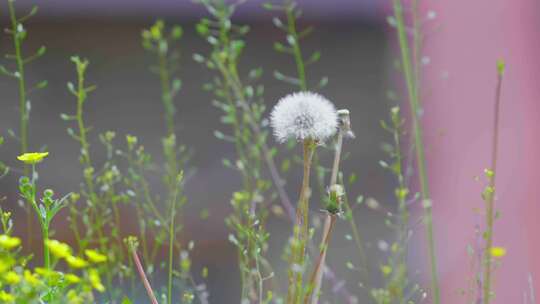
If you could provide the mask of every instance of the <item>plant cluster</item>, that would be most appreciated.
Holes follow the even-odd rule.
[[[313,27],[301,28],[298,24],[303,12],[294,0],[263,4],[274,16],[273,23],[284,35],[272,45],[276,52],[290,56],[294,64],[294,71],[272,71],[275,78],[290,85],[293,92],[280,99],[270,112],[266,107],[262,67],[246,68],[242,63],[249,26],[233,23],[233,14],[244,1],[193,0],[209,13],[194,26],[197,34],[208,43],[208,50],[190,56],[213,75],[202,87],[213,96],[212,104],[221,111],[222,130],[214,131],[215,137],[234,146],[235,157],[223,160],[223,166],[239,175],[242,184],[223,200],[230,202],[231,212],[224,219],[230,231],[229,240],[236,250],[240,285],[240,304],[261,303],[314,304],[330,302],[358,304],[358,293],[349,290],[352,286],[340,278],[328,259],[334,250],[331,242],[337,223],[346,221],[351,232],[345,238],[355,242],[358,265],[346,261],[346,268],[359,274],[359,285],[369,293],[370,304],[420,303],[428,296],[434,304],[441,304],[433,227],[432,204],[426,167],[422,123],[421,56],[423,36],[417,0],[412,0],[407,10],[402,0],[392,0],[393,14],[388,20],[397,33],[400,60],[397,66],[403,78],[410,119],[406,120],[399,106],[391,106],[389,119],[380,122],[392,141],[382,147],[388,158],[379,163],[395,180],[392,210],[386,213],[386,224],[395,236],[391,242],[381,241],[377,245],[379,260],[368,262],[364,242],[354,215],[356,208],[380,209],[377,202],[359,195],[354,206],[349,200],[347,189],[356,188],[356,173],[341,171],[341,161],[347,157],[346,146],[354,136],[352,125],[354,113],[340,107],[319,93],[329,81],[325,76],[315,83],[306,69],[321,60],[320,50],[306,56],[301,42],[313,32]],[[79,146],[80,188],[62,197],[57,197],[52,189],[38,190],[38,164],[51,155],[44,149],[31,150],[29,122],[31,105],[28,97],[33,90],[46,88],[46,80],[30,89],[25,76],[26,65],[45,54],[44,46],[29,57],[23,56],[23,43],[28,35],[24,22],[38,11],[36,7],[26,17],[16,17],[13,0],[7,0],[11,25],[6,31],[13,39],[14,53],[5,56],[16,63],[12,71],[0,65],[0,72],[18,81],[20,129],[8,133],[20,142],[21,171],[0,162],[0,177],[20,171],[19,193],[30,223],[37,219],[40,231],[42,258],[35,258],[35,248],[23,249],[21,238],[14,235],[12,212],[0,208],[0,303],[134,303],[140,298],[148,298],[151,303],[209,303],[210,295],[203,281],[208,277],[208,268],[195,269],[191,259],[195,242],[181,240],[184,208],[188,201],[185,191],[186,182],[194,171],[191,165],[192,152],[178,130],[182,83],[180,79],[182,27],[159,20],[141,32],[142,46],[155,62],[149,69],[159,79],[164,126],[160,155],[151,155],[137,136],[109,131],[95,135],[84,116],[96,85],[88,85],[89,60],[76,56],[70,57],[76,72],[75,82],[67,82],[67,90],[73,96],[75,109],[71,114],[62,113],[59,117],[68,124],[67,133]],[[494,224],[498,214],[495,207],[495,185],[502,81],[505,67],[501,60],[498,70],[491,165],[485,172],[487,184],[482,195],[486,208],[482,243],[477,246],[478,267],[475,271],[475,288],[469,290],[475,303],[489,304],[493,298],[493,271],[507,250],[494,245]],[[409,242],[417,221],[425,227],[430,270],[430,287],[422,287],[412,276],[407,262]],[[291,225],[290,233],[281,248],[287,269],[275,269],[270,257],[270,221],[274,217]],[[66,216],[75,241],[73,246],[53,238],[56,218]],[[302,168],[303,176],[297,197],[292,197],[286,181],[289,171]],[[136,214],[137,232],[126,231],[123,213]],[[420,205],[424,213],[418,221],[411,214],[412,205]],[[412,177],[418,177],[419,192],[414,192]],[[26,236],[36,235],[29,224]],[[333,160],[328,165],[325,161],[325,155]],[[409,137],[410,145],[405,145],[405,136]],[[159,187],[150,181],[161,181]]]

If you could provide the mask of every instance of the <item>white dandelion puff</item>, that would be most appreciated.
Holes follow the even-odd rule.
[[[281,98],[273,109],[270,118],[274,133],[278,142],[284,142],[288,139],[293,138],[299,140],[311,139],[322,142],[334,135],[338,127],[338,116],[334,105],[324,97],[318,94],[310,92],[297,92]]]

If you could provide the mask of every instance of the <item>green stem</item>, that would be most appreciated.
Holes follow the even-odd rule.
[[[165,111],[165,116],[167,131],[167,137],[175,133],[174,120],[174,116],[175,110],[174,105],[172,99],[170,84],[170,78],[169,71],[167,68],[167,57],[163,52],[158,50],[159,69],[159,73],[162,90],[162,100],[164,105]]]
[[[400,0],[393,0],[394,6],[393,6],[397,29],[402,62],[402,66],[406,82],[411,115],[412,117],[418,175],[425,214],[425,224],[431,270],[431,287],[433,294],[433,303],[440,304],[440,290],[439,288],[433,229],[432,208],[430,198],[427,176],[425,165],[425,155],[422,137],[422,131],[418,115],[420,109],[418,92],[412,65],[411,60],[410,51],[403,14],[403,8]]]
[[[49,238],[49,227],[46,225],[45,224],[42,228],[42,233],[44,256],[44,268],[48,270],[50,269],[50,254],[49,249],[46,243],[46,242]]]
[[[299,198],[299,204],[296,215],[296,222],[294,228],[294,235],[293,244],[291,249],[292,253],[292,265],[290,265],[289,278],[288,299],[287,304],[300,303],[302,298],[302,287],[306,253],[305,252],[309,236],[308,231],[309,194],[310,188],[310,175],[312,160],[315,149],[313,140],[306,139],[303,144],[303,180]]]
[[[289,35],[293,38],[294,42],[292,44],[293,54],[297,69],[300,90],[307,91],[307,83],[305,69],[305,65],[303,59],[296,28],[296,19],[294,15],[294,7],[292,3],[287,3],[285,9],[287,20],[288,27],[288,31]]]
[[[491,270],[492,264],[491,249],[493,245],[493,235],[495,215],[494,201],[495,191],[488,196],[486,202],[487,206],[486,217],[486,245],[484,254],[484,258],[483,293],[483,304],[489,304],[491,297]],[[503,71],[499,69],[496,91],[494,110],[493,130],[492,145],[491,168],[493,175],[489,180],[489,186],[491,189],[495,189],[496,169],[497,164],[499,132],[499,124],[500,108],[501,94],[503,75]]]
[[[29,117],[27,109],[25,73],[24,66],[24,61],[22,53],[21,44],[18,33],[18,27],[19,23],[16,16],[13,1],[7,0],[8,6],[14,45],[16,65],[17,66],[19,94],[20,130],[19,139],[20,137],[20,154],[28,153],[28,127]],[[27,211],[27,225],[28,247],[31,248],[33,232],[32,234],[33,226],[32,216],[29,208]],[[23,176],[28,176],[31,168],[27,165],[23,165]]]
[[[11,22],[13,39],[15,51],[15,57],[18,75],[17,77],[19,85],[19,98],[20,122],[20,132],[21,154],[28,152],[28,115],[26,103],[26,89],[24,65],[24,60],[22,56],[21,43],[18,34],[18,27],[19,23],[16,17],[13,2],[15,2],[7,0],[10,19]],[[24,168],[24,175],[28,177],[29,167],[27,164]]]
[[[312,273],[308,286],[308,291],[304,299],[304,304],[317,304],[322,283],[322,279],[325,263],[327,253],[331,235],[336,221],[336,215],[329,212],[327,212],[324,225],[322,238],[320,246],[320,253],[315,268]],[[334,160],[331,174],[330,185],[330,189],[337,185],[337,178],[339,170],[339,165],[341,157],[344,131],[340,128],[338,132],[335,148]],[[330,190],[330,195],[336,197],[338,196],[334,190]],[[337,198],[338,202],[340,198]]]
[[[176,198],[178,190],[176,190],[172,200],[171,201],[171,214],[169,230],[169,253],[168,276],[168,297],[167,295],[168,304],[172,304],[172,294],[173,272],[173,255],[174,239],[175,231],[174,227],[175,223],[176,203]]]

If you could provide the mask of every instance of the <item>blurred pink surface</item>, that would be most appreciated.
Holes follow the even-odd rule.
[[[483,170],[490,165],[493,111],[496,80],[496,60],[503,57],[507,64],[502,93],[496,206],[502,217],[496,221],[494,245],[506,247],[508,251],[495,275],[496,298],[492,303],[524,303],[524,294],[529,290],[527,278],[532,275],[537,298],[540,291],[540,145],[538,132],[540,128],[540,3],[536,0],[477,0],[473,1],[421,1],[425,15],[430,10],[436,11],[437,18],[426,25],[428,31],[440,25],[441,29],[427,36],[424,52],[432,60],[424,69],[424,124],[429,174],[433,199],[439,269],[443,303],[465,303],[465,298],[459,294],[459,290],[467,287],[466,279],[472,275],[466,250],[467,245],[475,243],[474,225],[484,223],[483,217],[475,213],[472,208],[484,208],[480,195],[485,183],[475,181],[473,176],[480,176],[483,182]],[[425,267],[423,273],[429,273]]]

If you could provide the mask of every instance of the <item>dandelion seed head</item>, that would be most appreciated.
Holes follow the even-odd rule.
[[[380,251],[384,252],[388,251],[389,247],[389,245],[386,241],[382,240],[379,240],[377,244],[378,247]]]
[[[275,136],[278,142],[282,143],[291,138],[299,140],[311,139],[322,142],[335,134],[338,126],[338,118],[336,110],[333,104],[324,97],[318,94],[310,92],[298,92],[286,96],[279,100],[272,112],[270,117]]]

